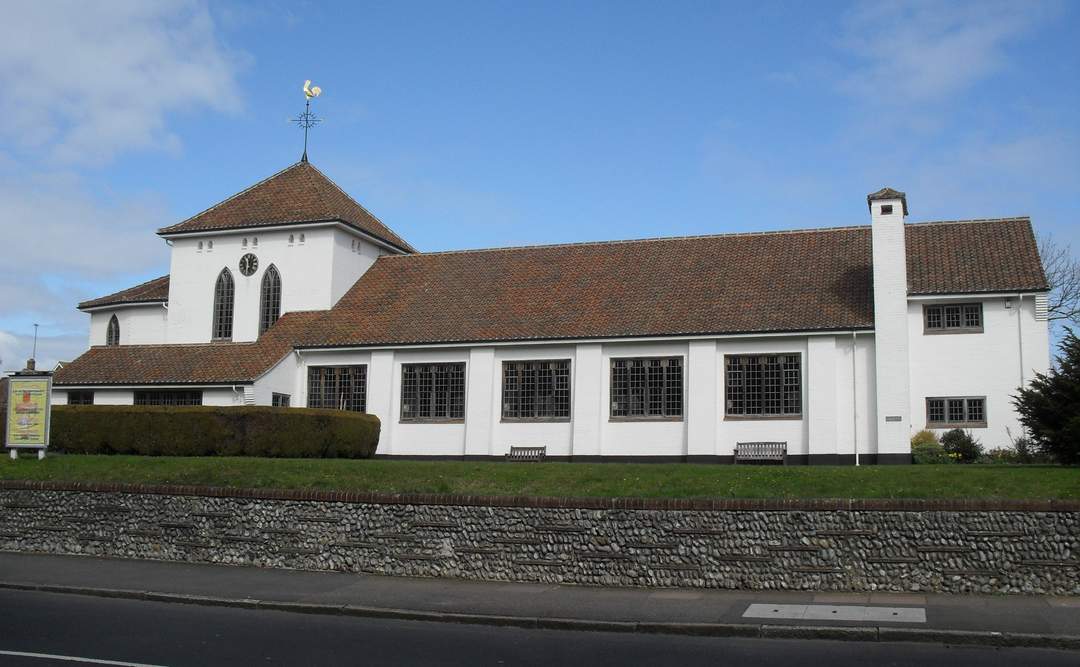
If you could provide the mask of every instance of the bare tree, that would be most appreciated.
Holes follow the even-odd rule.
[[[1049,320],[1064,323],[1070,323],[1080,326],[1080,260],[1073,254],[1071,246],[1067,243],[1059,243],[1050,234],[1044,234],[1039,237],[1038,247],[1048,282],[1051,288],[1048,307]]]

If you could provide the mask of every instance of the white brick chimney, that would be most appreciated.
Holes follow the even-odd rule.
[[[909,344],[908,339],[906,255],[904,221],[908,212],[905,194],[887,187],[866,197],[871,213],[875,339],[877,450],[879,461],[885,462],[910,453]]]

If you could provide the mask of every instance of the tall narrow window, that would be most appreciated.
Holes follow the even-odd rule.
[[[281,281],[279,272],[274,265],[270,265],[264,273],[261,284],[260,317],[259,334],[263,333],[273,325],[280,316],[281,302]]]
[[[108,323],[106,335],[106,346],[115,346],[119,345],[120,337],[120,329],[117,316],[113,314]]]
[[[223,269],[219,275],[215,287],[213,314],[213,339],[218,340],[231,340],[233,329],[234,281],[228,269]]]

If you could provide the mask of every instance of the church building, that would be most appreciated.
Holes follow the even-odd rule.
[[[869,224],[816,229],[421,253],[305,160],[184,221],[157,231],[171,249],[170,274],[78,305],[90,318],[89,350],[56,372],[53,397],[58,404],[249,405],[331,408],[369,412],[382,420],[378,455],[453,458],[502,458],[511,446],[543,446],[553,459],[730,462],[740,442],[785,442],[789,463],[910,463],[909,438],[918,429],[969,429],[987,447],[1003,447],[1022,432],[1010,396],[1035,373],[1048,369],[1047,283],[1028,218],[908,223],[906,194],[886,188],[867,196]]]

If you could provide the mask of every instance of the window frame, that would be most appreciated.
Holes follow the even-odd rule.
[[[66,396],[67,405],[94,405],[95,393],[93,390],[68,390]],[[80,399],[74,402],[72,400],[73,396],[79,396]],[[85,400],[87,396],[89,400]]]
[[[795,421],[802,420],[805,415],[806,391],[803,353],[799,351],[770,352],[727,354],[723,355],[722,384],[723,394],[722,402],[723,420],[728,421],[773,421],[780,420]],[[762,413],[758,414],[747,414],[745,405],[747,384],[744,377],[742,384],[744,393],[742,413],[732,413],[729,405],[731,384],[729,375],[730,369],[729,361],[733,359],[744,359],[754,357],[795,357],[798,361],[798,413],[784,413],[788,399],[785,389],[788,385],[786,374],[787,370],[781,361],[780,376],[780,389],[779,400],[781,412],[777,414],[765,414],[766,395],[765,372],[763,369],[760,401]]]
[[[319,364],[307,366],[307,391],[306,404],[308,408],[329,409],[367,413],[368,381],[367,364],[339,364],[335,365]],[[357,401],[356,396],[359,395],[360,409],[356,410],[340,406],[340,402],[336,405],[312,405],[313,389],[313,374],[319,372],[324,374],[323,382],[325,383],[326,371],[333,369],[339,389],[341,385],[340,379],[345,369],[349,369],[361,376],[359,382],[355,382],[356,378],[353,378],[351,397],[346,400]],[[325,391],[320,391],[320,395],[325,394]]]
[[[214,296],[213,300],[211,341],[231,341],[234,333],[235,295],[235,281],[229,269],[225,267],[219,273],[214,284]],[[226,298],[228,302],[227,309],[223,302]],[[227,327],[227,335],[217,335],[220,333],[224,333]],[[226,282],[222,281],[227,278]]]
[[[572,421],[573,409],[573,373],[572,360],[567,357],[557,359],[525,359],[503,360],[501,367],[500,414],[500,421],[510,423],[564,423]],[[507,416],[508,385],[508,368],[515,366],[524,366],[528,364],[554,365],[559,364],[565,364],[566,381],[566,416],[540,416],[534,413],[539,412],[540,402],[539,381],[535,384],[536,392],[533,400],[534,416]],[[551,379],[552,404],[553,408],[558,407],[558,373],[552,372]],[[519,403],[517,413],[523,411]],[[550,371],[558,371],[563,369],[551,368]]]
[[[467,413],[468,388],[467,367],[466,361],[431,361],[429,362],[419,362],[401,363],[399,372],[400,384],[398,395],[398,422],[404,424],[463,424]],[[449,378],[445,400],[447,416],[434,416],[435,408],[438,402],[435,384],[436,377],[432,374],[429,402],[433,416],[405,416],[405,409],[407,382],[407,372],[420,367],[452,367],[458,374]],[[460,381],[460,417],[453,414],[451,410],[455,406],[451,399],[454,386]],[[421,400],[421,388],[418,383],[415,399],[419,407]]]
[[[949,302],[947,303],[939,303],[923,304],[923,319],[924,335],[978,334],[985,332],[985,310],[983,302]],[[968,313],[967,309],[973,307],[978,308],[979,326],[968,326],[966,322]],[[947,308],[959,308],[960,325],[948,325]],[[930,327],[931,311],[936,311],[940,326]]]
[[[110,347],[115,346],[119,346],[120,342],[120,326],[118,317],[114,312],[111,316],[107,325],[105,345]]]
[[[133,405],[158,406],[178,407],[187,406],[202,406],[204,397],[202,390],[161,390],[147,389],[145,390],[134,390],[133,395]],[[148,402],[144,400],[149,396],[163,397],[169,400],[154,401]],[[197,396],[197,400],[193,399]]]
[[[287,394],[278,392],[272,392],[271,401],[271,407],[282,407],[287,408],[291,407],[291,394]]]
[[[608,365],[608,422],[685,422],[687,389],[686,382],[686,360],[684,355],[662,355],[610,357]],[[660,400],[664,414],[636,414],[616,415],[615,405],[616,389],[616,364],[624,362],[658,362],[666,363],[678,360],[679,376],[679,414],[670,414],[669,409],[667,373],[664,374],[664,390]],[[644,381],[644,393],[640,403],[646,407],[652,402],[651,389],[647,372]],[[630,396],[629,385],[631,379],[628,374],[628,396]],[[631,367],[627,366],[629,375]]]
[[[987,399],[986,395],[963,395],[961,396],[933,396],[924,398],[924,403],[927,429],[949,430],[957,428],[988,428],[988,414]],[[954,421],[949,420],[950,401],[963,401],[964,420]],[[982,420],[971,420],[969,401],[973,400],[982,401]],[[932,421],[931,416],[931,401],[943,401],[942,410],[944,421]]]
[[[259,326],[258,335],[262,334],[272,327],[281,316],[281,303],[283,290],[281,273],[272,262],[265,270],[260,282],[259,319]],[[267,280],[273,278],[269,285]]]

